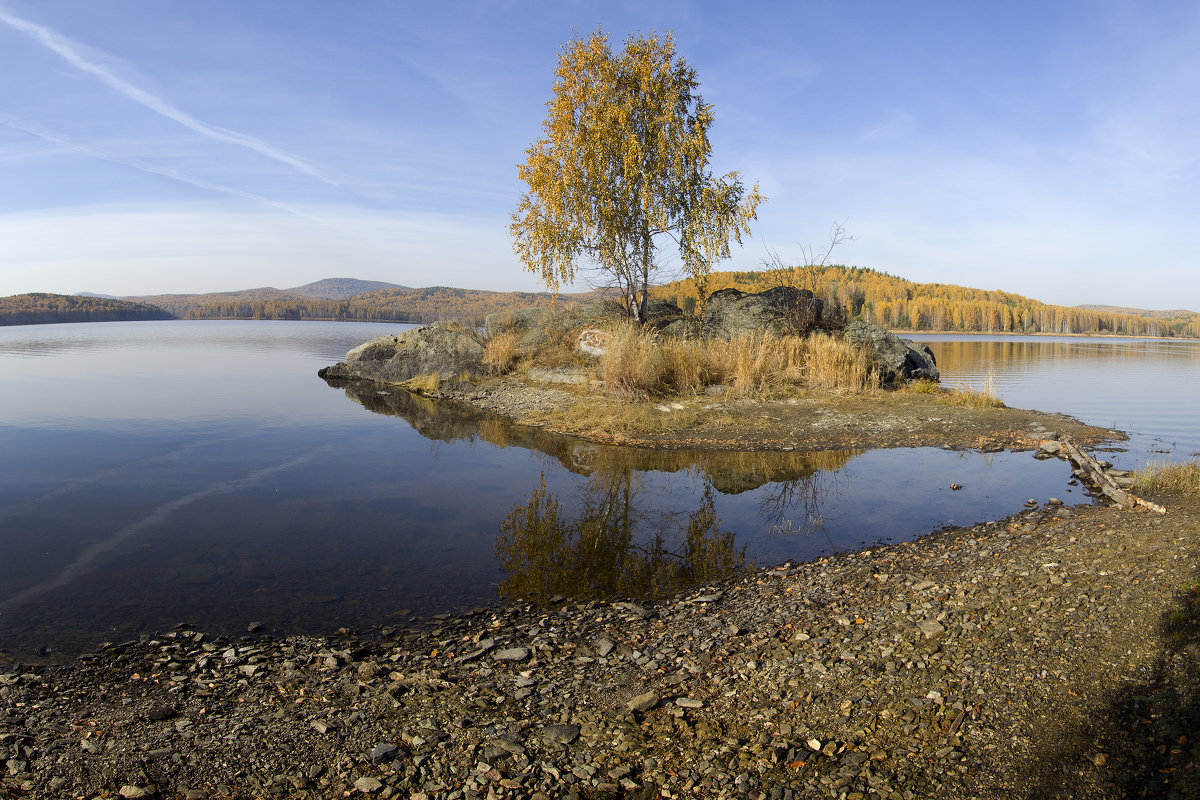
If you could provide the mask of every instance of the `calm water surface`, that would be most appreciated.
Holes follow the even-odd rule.
[[[1200,349],[1200,341],[1073,337],[965,336],[931,335],[917,337],[933,349],[946,386],[960,384],[981,388],[991,378],[999,396],[1008,406],[1064,412],[1091,424],[1119,429],[1129,434],[1129,441],[1121,445],[1125,451],[1109,458],[1120,466],[1131,470],[1152,461],[1177,461],[1200,456]]]
[[[507,425],[504,421],[362,386],[331,388],[314,374],[363,340],[406,327],[352,323],[227,322],[145,322],[0,328],[0,659],[25,658],[41,647],[63,654],[188,622],[215,632],[237,633],[254,621],[276,634],[362,628],[498,601],[498,588],[547,594],[588,590],[638,594],[677,579],[704,579],[739,559],[772,563],[1006,516],[1031,497],[1087,502],[1059,461],[1036,462],[1027,454],[964,454],[932,449],[801,454],[657,453],[591,445]],[[1009,405],[1065,411],[1090,422],[1132,430],[1136,435],[1115,460],[1179,457],[1199,448],[1197,413],[1185,400],[1197,394],[1198,343],[1027,339],[956,341],[927,336],[949,381],[981,382],[990,371]]]

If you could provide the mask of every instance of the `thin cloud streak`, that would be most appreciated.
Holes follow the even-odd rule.
[[[329,185],[340,188],[338,183],[325,176],[315,167],[254,137],[203,122],[154,95],[122,79],[103,67],[86,59],[67,38],[49,28],[12,15],[0,6],[0,22],[31,38],[81,71],[92,75],[113,90],[133,101],[208,138],[241,146],[307,174]]]
[[[0,120],[5,126],[28,134],[48,142],[59,145],[86,156],[167,178],[209,191],[217,192],[260,203],[300,217],[307,220],[313,219],[309,216],[291,207],[250,192],[188,176],[175,170],[156,166],[137,159],[123,158],[71,140],[66,137],[35,125],[8,117],[3,115]]]

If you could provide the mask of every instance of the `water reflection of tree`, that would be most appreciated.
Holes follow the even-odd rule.
[[[807,454],[811,471],[786,480],[777,481],[763,489],[763,498],[760,504],[760,514],[773,534],[804,534],[824,531],[826,519],[823,509],[830,495],[837,492],[837,477],[841,470],[859,451],[828,451],[821,453]]]
[[[557,497],[548,492],[544,475],[526,503],[516,505],[501,525],[495,547],[506,576],[498,590],[508,599],[531,598],[543,601],[552,596],[658,598],[688,586],[726,576],[746,566],[744,548],[736,548],[734,533],[721,530],[715,510],[713,489],[707,482],[699,507],[683,519],[645,513],[639,508],[640,482],[632,469],[594,475],[578,512],[566,514]]]

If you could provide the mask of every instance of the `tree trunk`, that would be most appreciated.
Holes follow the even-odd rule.
[[[653,244],[651,235],[647,227],[643,232],[642,260],[641,267],[641,294],[639,306],[638,323],[643,325],[647,318],[649,289],[649,276],[651,260],[653,256]]]

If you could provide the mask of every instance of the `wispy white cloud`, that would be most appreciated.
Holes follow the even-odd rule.
[[[154,94],[130,83],[113,73],[110,69],[86,57],[74,43],[53,29],[16,16],[0,6],[0,22],[29,37],[64,60],[75,68],[96,78],[115,92],[205,137],[239,146],[286,165],[332,186],[339,186],[314,166],[255,137],[205,122],[196,118]]]
[[[247,191],[189,176],[177,170],[154,165],[141,160],[118,156],[95,147],[70,140],[66,137],[35,124],[13,118],[7,115],[0,115],[0,122],[9,128],[23,132],[43,140],[66,148],[74,152],[111,163],[129,167],[144,172],[164,177],[208,191],[225,194],[263,204],[302,217],[306,216],[295,208]]]
[[[861,142],[869,142],[875,140],[892,140],[911,135],[917,128],[916,120],[908,111],[895,111],[885,118],[873,124],[861,133],[857,139]]]

